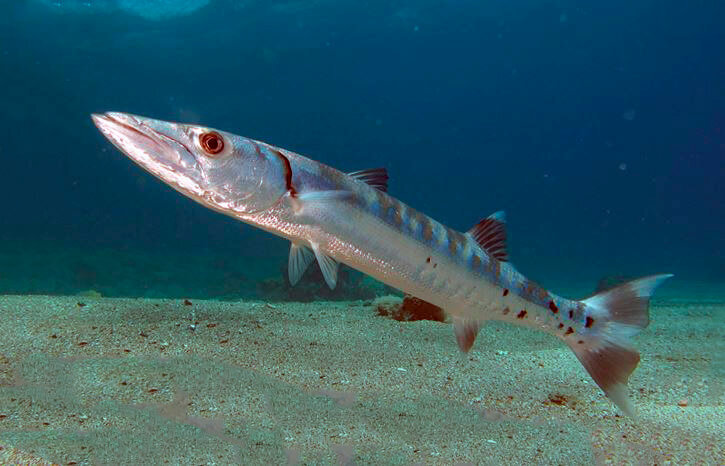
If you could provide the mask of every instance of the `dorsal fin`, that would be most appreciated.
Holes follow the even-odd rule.
[[[472,228],[468,232],[487,253],[498,260],[503,262],[508,261],[508,256],[506,246],[505,215],[503,211],[498,211],[487,217],[482,220]]]
[[[383,192],[387,192],[388,182],[389,177],[385,168],[374,168],[372,169],[362,170],[348,173],[348,175],[356,179],[364,182]]]

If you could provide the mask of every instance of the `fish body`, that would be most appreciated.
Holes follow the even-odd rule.
[[[626,414],[633,415],[633,408],[627,396],[626,381],[639,362],[639,353],[629,345],[629,339],[648,324],[648,300],[655,287],[671,275],[656,275],[631,281],[579,301],[559,297],[526,278],[509,263],[505,245],[505,219],[500,211],[485,218],[465,233],[453,230],[387,194],[387,174],[383,168],[346,173],[289,151],[258,141],[198,125],[179,124],[116,112],[93,116],[94,123],[108,139],[135,162],[183,194],[208,207],[290,240],[289,279],[294,286],[311,262],[317,260],[329,287],[336,286],[338,263],[344,263],[398,289],[443,308],[453,321],[457,342],[462,351],[469,351],[481,326],[488,320],[499,320],[539,329],[559,337],[570,347],[605,394]]]

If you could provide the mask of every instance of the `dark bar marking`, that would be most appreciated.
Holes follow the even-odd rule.
[[[285,178],[286,188],[292,197],[297,197],[297,192],[292,183],[292,174],[293,176],[291,165],[289,159],[285,156],[278,150],[269,147],[268,149],[272,151],[277,156],[281,159],[284,165],[285,169]],[[258,154],[260,153],[259,145],[255,144],[255,147]]]
[[[400,202],[394,202],[393,205],[393,220],[395,225],[399,228],[403,225],[403,208]]]
[[[432,223],[430,219],[426,218],[424,222],[423,223],[423,239],[428,242],[432,242],[433,230]]]
[[[452,257],[456,254],[458,245],[458,239],[455,235],[453,230],[446,228],[446,239],[448,243],[449,253]]]

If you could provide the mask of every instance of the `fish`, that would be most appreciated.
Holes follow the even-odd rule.
[[[92,120],[102,134],[126,156],[172,188],[208,208],[287,239],[290,243],[287,275],[292,286],[297,283],[311,263],[317,260],[328,287],[335,288],[341,262],[382,282],[442,308],[453,324],[456,341],[461,351],[469,352],[483,324],[493,320],[529,327],[554,335],[568,346],[606,396],[625,414],[634,418],[636,412],[628,394],[627,382],[641,358],[630,339],[649,324],[649,300],[656,287],[673,274],[652,275],[622,283],[582,300],[568,299],[554,294],[525,277],[509,261],[506,245],[505,215],[500,211],[485,217],[466,232],[454,230],[387,194],[389,175],[384,168],[364,169],[347,173],[285,149],[206,126],[170,122],[119,112],[92,114]]]

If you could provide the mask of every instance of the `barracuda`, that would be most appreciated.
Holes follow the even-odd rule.
[[[455,231],[386,194],[388,177],[384,168],[345,173],[292,152],[265,143],[202,126],[167,122],[123,113],[93,114],[95,126],[119,149],[140,166],[186,196],[214,210],[291,240],[288,270],[290,283],[296,284],[308,266],[316,259],[330,288],[336,287],[338,264],[342,262],[385,283],[443,308],[452,320],[459,349],[469,351],[482,325],[489,320],[499,320],[543,330],[565,341],[601,389],[626,415],[635,415],[625,385],[639,362],[640,356],[628,340],[648,324],[649,297],[657,286],[671,275],[663,274],[637,279],[599,293],[583,301],[570,300],[551,293],[524,277],[509,263],[506,250],[504,216],[499,212],[488,216],[465,233]]]

